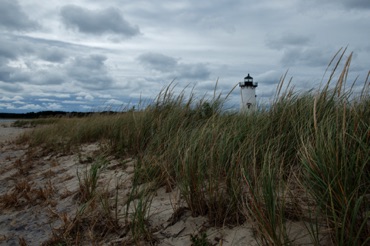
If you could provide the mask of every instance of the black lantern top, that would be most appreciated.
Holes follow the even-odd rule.
[[[253,84],[253,77],[251,77],[249,73],[248,73],[247,77],[244,78],[244,82],[252,82]]]
[[[257,87],[257,83],[253,83],[253,76],[252,78],[248,72],[248,75],[244,78],[244,82],[240,82],[239,85],[241,87]]]

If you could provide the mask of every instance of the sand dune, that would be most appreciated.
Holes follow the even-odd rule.
[[[77,222],[86,227],[85,235],[81,235],[80,243],[85,244],[95,243],[97,245],[150,245],[148,241],[134,242],[129,231],[125,215],[126,211],[133,214],[137,201],[133,200],[127,211],[125,206],[132,187],[132,179],[134,170],[135,160],[131,159],[119,160],[115,157],[105,157],[107,161],[105,166],[100,172],[98,181],[100,192],[108,194],[110,200],[115,199],[115,194],[118,194],[118,215],[119,230],[103,231],[104,236],[96,236],[99,231],[89,231],[93,223],[107,223],[98,208],[82,215],[78,215],[82,203],[79,200],[81,189],[81,181],[77,174],[81,176],[91,168],[93,161],[101,152],[101,144],[88,144],[81,147],[78,153],[62,154],[45,152],[42,148],[30,148],[26,145],[17,145],[12,142],[16,137],[31,129],[14,128],[7,123],[1,125],[0,132],[1,138],[0,151],[0,208],[2,212],[0,216],[0,245],[41,245],[46,242],[50,245],[56,245],[59,241],[54,240],[63,237],[68,237],[68,233],[73,233]],[[163,187],[157,190],[150,203],[147,228],[155,238],[155,245],[192,245],[191,237],[206,231],[207,239],[213,245],[257,245],[253,233],[251,224],[247,223],[233,228],[225,227],[212,227],[205,216],[192,217],[190,212],[176,187],[171,190],[167,190]],[[308,235],[301,223],[290,224],[292,232],[303,243],[307,243]]]

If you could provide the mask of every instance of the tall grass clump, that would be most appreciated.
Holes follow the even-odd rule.
[[[367,245],[370,241],[369,214],[370,170],[370,124],[369,95],[361,94],[360,101],[349,102],[350,91],[343,90],[352,56],[352,53],[348,58],[336,85],[332,91],[326,90],[315,97],[312,109],[312,116],[314,123],[312,135],[299,138],[302,142],[300,153],[303,167],[305,186],[316,202],[320,214],[325,217],[326,225],[331,231],[331,241],[338,245]],[[366,80],[363,93],[367,90],[369,86]]]
[[[149,219],[150,208],[153,196],[156,189],[156,183],[145,184],[143,180],[148,180],[146,170],[139,167],[141,166],[140,161],[135,165],[139,165],[135,169],[134,176],[132,181],[132,185],[128,201],[126,205],[125,220],[131,232],[133,240],[136,244],[140,244],[140,241],[145,241],[153,244],[156,240],[151,231],[149,227]],[[143,176],[143,172],[145,173]]]
[[[34,132],[30,141],[35,145],[46,142],[57,149],[61,146],[78,146],[84,143],[99,141],[105,143],[106,150],[117,156],[132,156],[136,158],[134,184],[129,204],[134,207],[131,229],[137,240],[150,237],[146,222],[153,192],[141,192],[140,187],[148,182],[154,187],[166,186],[170,190],[177,187],[193,216],[207,216],[213,226],[234,226],[246,222],[253,225],[257,242],[266,245],[283,245],[299,243],[300,238],[292,234],[289,225],[293,222],[305,223],[307,229],[305,233],[309,244],[358,245],[367,245],[370,240],[369,206],[370,202],[370,109],[369,82],[367,78],[360,96],[354,95],[354,85],[346,85],[352,54],[345,59],[346,50],[341,50],[334,57],[327,68],[331,70],[328,81],[318,91],[298,92],[291,85],[290,79],[286,87],[286,73],[280,80],[275,98],[268,109],[261,109],[250,114],[227,113],[222,110],[229,95],[223,97],[215,92],[212,98],[198,98],[192,89],[188,95],[184,90],[177,94],[172,83],[159,94],[152,104],[142,110],[107,116],[93,115],[83,119],[64,119]]]

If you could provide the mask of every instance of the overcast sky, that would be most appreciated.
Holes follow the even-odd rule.
[[[348,54],[354,52],[350,75],[350,80],[359,75],[359,87],[363,84],[370,67],[370,0],[282,0],[276,1],[256,0],[160,0],[156,1],[144,0],[47,0],[0,0],[0,112],[25,112],[46,110],[87,111],[111,108],[118,109],[137,102],[140,98],[146,100],[155,97],[161,89],[175,79],[178,89],[195,85],[195,93],[200,96],[212,93],[217,79],[219,92],[227,93],[249,73],[259,85],[257,89],[258,101],[265,102],[272,100],[279,78],[289,69],[288,76],[292,77],[295,88],[302,91],[317,88],[332,57],[340,48],[348,46]],[[239,106],[239,87],[229,97],[229,105]]]

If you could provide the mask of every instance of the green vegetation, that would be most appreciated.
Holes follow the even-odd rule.
[[[100,141],[107,152],[123,158],[128,156],[136,158],[133,186],[127,207],[134,203],[131,227],[135,242],[150,238],[150,232],[145,226],[148,209],[153,193],[146,189],[139,189],[141,184],[151,183],[158,187],[177,187],[193,216],[208,216],[211,225],[218,226],[226,225],[233,226],[247,222],[253,224],[257,241],[264,245],[284,245],[296,243],[289,233],[288,222],[295,221],[304,222],[314,244],[320,244],[325,240],[335,245],[368,245],[370,241],[370,110],[369,81],[365,81],[361,95],[354,97],[351,89],[345,89],[346,80],[352,55],[344,61],[345,50],[337,54],[332,61],[334,68],[326,85],[318,91],[301,93],[289,88],[282,90],[285,78],[281,79],[276,98],[271,107],[251,114],[224,113],[221,109],[224,101],[219,95],[209,100],[204,99],[196,100],[194,95],[186,96],[184,92],[174,97],[172,84],[160,94],[152,105],[141,111],[112,115],[94,115],[84,118],[61,118],[52,124],[33,131],[31,135],[23,137],[23,141],[27,141],[33,146],[45,146],[51,151],[70,151],[84,143]],[[86,201],[94,196],[97,173],[89,172],[81,180],[85,192],[83,196]],[[204,236],[191,238],[194,245],[208,245]],[[338,67],[343,63],[343,68],[338,74]]]
[[[206,233],[202,233],[199,237],[199,235],[191,235],[191,238],[192,246],[207,246],[212,245],[207,239],[207,235]]]
[[[39,118],[41,119],[25,120],[18,120],[13,123],[12,124],[13,127],[34,127],[40,125],[49,125],[57,122],[60,120],[57,118]]]

